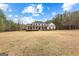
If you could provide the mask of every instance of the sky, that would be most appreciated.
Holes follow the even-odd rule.
[[[50,20],[58,14],[61,14],[65,11],[71,12],[77,10],[79,10],[79,4],[77,3],[4,3],[6,4],[2,3],[0,5],[0,9],[2,9],[8,18],[8,19],[12,20],[17,23],[19,21],[20,21],[25,24],[30,23],[34,21],[43,21]]]

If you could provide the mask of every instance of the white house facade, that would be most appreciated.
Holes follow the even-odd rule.
[[[55,30],[56,28],[55,24],[51,23],[48,24],[44,22],[35,22],[31,24],[27,24],[26,26],[26,30],[31,30],[29,31],[36,30],[44,30],[42,31],[47,30]]]

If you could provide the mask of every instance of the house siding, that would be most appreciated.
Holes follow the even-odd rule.
[[[54,27],[57,27],[53,24],[52,23],[48,24],[41,22],[43,23],[34,23],[26,25],[26,30],[44,30],[42,31],[47,30],[55,30],[56,28]]]

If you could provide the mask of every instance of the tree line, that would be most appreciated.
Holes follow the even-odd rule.
[[[9,31],[15,31],[22,30],[23,26],[25,26],[25,25],[20,23],[20,21],[17,22],[19,23],[16,23],[11,20],[7,19],[7,18],[3,11],[1,9],[0,11],[0,32]]]
[[[62,30],[67,29],[71,29],[69,30],[74,29],[79,29],[79,10],[72,12],[68,12],[66,11],[62,14],[58,14],[53,18],[50,20],[46,21],[47,23],[51,23],[52,22],[56,25],[56,29]]]
[[[65,11],[64,13],[60,14],[58,14],[50,20],[46,21],[46,23],[51,23],[51,22],[55,24],[56,25],[56,29],[62,30],[67,29],[71,29],[69,30],[74,29],[79,29],[79,10],[77,11],[71,12],[67,12]],[[1,9],[0,11],[0,32],[9,31],[14,31],[25,30],[25,26],[27,25],[23,24],[22,24],[20,20],[18,20],[18,23],[16,23],[11,20],[10,21]]]

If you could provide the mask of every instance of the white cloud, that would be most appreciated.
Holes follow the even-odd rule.
[[[42,4],[40,4],[36,5],[36,8],[34,4],[31,4],[30,6],[23,8],[25,9],[21,12],[24,14],[25,13],[32,13],[32,16],[38,16],[43,13],[43,8]]]
[[[10,17],[12,17],[12,15],[7,16]]]
[[[36,15],[36,13],[34,14],[33,12],[32,16],[39,16],[38,12]]]
[[[7,4],[0,4],[0,9],[6,11],[9,7],[9,5]]]
[[[63,11],[70,11],[73,7],[73,6],[77,4],[75,3],[64,3],[62,7],[63,9]]]
[[[47,7],[48,10],[51,8]]]
[[[48,20],[47,18],[46,18],[41,21],[44,22]]]
[[[23,11],[21,12],[24,13],[34,13],[34,7],[32,6],[28,6],[30,7],[25,7]]]
[[[55,16],[57,13],[56,12],[52,12],[52,16]]]
[[[13,21],[16,23],[18,23],[18,18],[14,18]]]
[[[36,20],[31,17],[22,17],[21,19],[23,24],[31,23],[35,21]]]
[[[10,8],[7,10],[10,12],[12,12],[12,9]]]
[[[17,22],[19,20],[16,18],[14,18],[14,21]]]
[[[43,8],[42,4],[39,4],[38,3],[37,8],[38,12],[37,10],[38,13],[42,13],[43,9]]]
[[[19,15],[14,15],[15,18],[19,17],[17,16]]]

